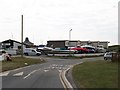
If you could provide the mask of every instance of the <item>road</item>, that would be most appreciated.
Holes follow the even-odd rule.
[[[6,72],[1,75],[2,77],[2,88],[64,88],[64,86],[60,78],[60,73],[63,71],[76,64],[78,64],[82,62],[89,61],[103,60],[103,57],[90,58],[78,59],[63,59],[53,58],[43,57],[46,61],[46,63],[39,64],[26,67],[10,71]],[[41,58],[39,57],[30,57],[33,58]]]

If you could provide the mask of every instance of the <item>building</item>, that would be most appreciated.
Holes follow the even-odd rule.
[[[6,40],[1,42],[1,47],[0,45],[1,49],[7,49],[5,50],[11,49],[15,49],[16,50],[21,49],[21,45],[22,43],[19,42],[14,40],[8,39],[10,40]],[[26,45],[24,44],[23,43],[23,48],[26,48]]]
[[[108,43],[110,42],[106,41],[86,41],[74,40],[68,41],[70,40],[49,40],[51,41],[47,41],[47,46],[49,47],[53,46],[53,48],[60,48],[73,47],[85,45],[90,45],[96,47],[101,46],[106,49],[107,47],[108,49]]]
[[[27,46],[25,47],[30,48],[35,46],[34,43],[30,42],[28,37],[26,37],[24,42],[23,43]]]
[[[2,49],[2,43],[0,41],[0,49]]]

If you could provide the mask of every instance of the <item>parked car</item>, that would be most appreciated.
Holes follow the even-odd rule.
[[[96,48],[93,46],[87,45],[85,45],[80,47],[85,48],[89,50],[89,53],[95,53],[96,52]]]
[[[28,56],[29,55],[35,56],[36,54],[37,56],[41,55],[41,52],[39,52],[35,49],[31,48],[27,48],[25,49],[24,50],[24,54]]]
[[[106,49],[104,49],[103,45],[98,45],[97,48],[97,52],[100,53],[105,53],[106,51]]]
[[[74,48],[70,48],[70,50],[76,50],[75,54],[76,52],[76,54],[79,53],[80,54],[85,53],[89,53],[89,50],[85,48],[75,47]]]
[[[112,58],[112,53],[110,52],[106,52],[104,55],[104,60],[111,60]]]
[[[38,52],[41,52],[41,54],[45,55],[43,54],[47,55],[51,50],[52,52],[53,48],[45,46],[46,45],[39,45],[39,47],[37,49]]]

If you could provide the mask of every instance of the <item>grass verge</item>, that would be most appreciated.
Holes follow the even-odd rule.
[[[97,61],[93,62],[86,62],[82,64],[78,65],[74,67],[73,68],[72,74],[74,79],[76,83],[79,88],[118,88],[118,63],[115,63],[103,61]]]
[[[8,61],[4,60],[5,61],[0,61],[0,70],[1,68],[0,72],[6,71],[18,68],[26,66],[35,64],[39,64],[45,62],[44,59],[38,59],[28,58],[22,57],[24,58],[18,57],[14,57],[13,56],[12,61]]]

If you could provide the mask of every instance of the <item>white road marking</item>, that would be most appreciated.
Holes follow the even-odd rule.
[[[10,72],[9,71],[7,72],[0,73],[0,76],[7,76]]]
[[[44,70],[44,72],[48,72],[50,70]]]
[[[52,67],[53,70],[55,67]]]
[[[19,72],[21,73],[17,73],[12,76],[22,76],[23,74],[23,72]]]
[[[59,69],[62,69],[62,67],[59,67]]]
[[[57,70],[61,73],[63,71],[61,70]]]
[[[35,70],[33,71],[23,78],[24,79],[25,79],[31,75],[32,74],[36,72],[38,70]]]

